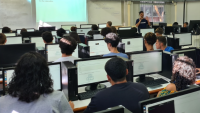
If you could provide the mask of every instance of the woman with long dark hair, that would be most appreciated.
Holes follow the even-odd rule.
[[[29,52],[20,57],[10,82],[8,85],[8,95],[4,96],[0,98],[0,113],[73,113],[73,112],[63,92],[58,91],[54,91],[52,87],[53,83],[52,79],[51,79],[48,66],[46,60],[43,56],[38,53],[34,52]]]

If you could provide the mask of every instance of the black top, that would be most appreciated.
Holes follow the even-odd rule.
[[[100,34],[100,31],[96,30],[91,30],[93,31],[90,31],[86,34],[93,36],[95,34]]]
[[[87,108],[84,112],[85,113],[92,113],[97,111],[106,110],[107,108],[114,107],[120,105],[122,105],[132,112],[135,113],[136,113],[140,112],[139,101],[140,101],[144,100],[149,99],[149,93],[147,89],[143,84],[137,83],[128,82],[128,83],[117,84],[98,93],[93,97],[92,98],[90,103]]]
[[[142,19],[140,25],[138,27],[138,31],[140,34],[140,29],[147,28],[148,22],[146,19]],[[136,24],[141,20],[137,19],[136,22]]]

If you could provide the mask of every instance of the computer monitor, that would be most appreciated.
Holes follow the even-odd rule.
[[[147,33],[151,32],[154,33],[154,29],[152,28],[148,28],[144,29],[140,29],[140,33],[142,33],[143,38],[146,34]]]
[[[105,39],[103,38],[105,37],[100,34],[94,34],[93,37],[93,39]]]
[[[40,37],[40,35],[41,37],[43,32],[22,32],[22,37],[24,38],[25,37],[38,36]]]
[[[39,31],[43,32],[48,31],[55,31],[56,29],[56,27],[55,26],[51,26],[49,27],[39,27]]]
[[[77,28],[77,33],[79,34],[80,33],[84,33],[86,36],[88,32],[91,31],[91,28]]]
[[[153,25],[152,28],[154,28],[154,31],[161,26],[157,26]]]
[[[199,29],[200,25],[200,20],[190,20],[189,31],[193,31],[196,32],[197,30],[198,27]]]
[[[48,62],[53,62],[57,60],[62,57],[61,48],[60,50],[59,44],[45,44],[46,56],[46,58]],[[78,44],[77,47],[73,53],[72,56],[76,57],[77,59],[78,57]]]
[[[181,27],[183,26],[179,25],[173,25],[173,33],[181,33]]]
[[[182,27],[181,29],[181,33],[189,33],[189,31],[188,27]]]
[[[52,63],[48,64],[50,76],[53,81],[53,89],[56,90],[62,91],[62,77],[61,68],[61,64],[60,62],[58,63]],[[7,86],[10,82],[12,79],[12,77],[14,73],[15,68],[13,67],[9,68],[4,68],[3,71],[3,87],[4,91],[6,91],[7,87]],[[5,92],[3,93],[5,94]]]
[[[35,32],[35,29],[33,28],[26,28],[27,32]],[[21,35],[20,32],[21,34],[21,29],[16,29],[17,35]]]
[[[145,51],[129,53],[129,58],[134,61],[134,67],[133,65],[134,75],[132,76],[139,76],[139,78],[135,81],[139,82],[143,82],[148,81],[154,79],[150,77],[145,77],[145,75],[150,74],[152,74],[162,72],[162,57],[163,51],[161,50],[156,50],[154,51]]]
[[[158,73],[161,75],[169,79],[171,79],[172,75],[173,63],[174,65],[175,60],[179,57],[178,54],[173,54],[169,52],[163,51],[163,55],[162,64],[163,69],[161,73]]]
[[[125,43],[125,53],[131,52],[142,51],[143,51],[144,41],[143,37],[138,37],[140,38],[122,38],[121,41],[123,43]]]
[[[110,51],[108,49],[106,42],[103,40],[88,40],[88,46],[90,46],[90,56],[98,56],[110,53]]]
[[[98,24],[98,28],[102,29],[103,28],[107,27],[107,23],[101,23],[103,24]]]
[[[119,27],[118,30],[129,30],[133,27]]]
[[[169,35],[174,32],[173,27],[171,26],[166,26],[164,30],[164,34],[167,35]]]
[[[107,74],[104,68],[106,62],[112,58],[116,57],[117,56],[113,56],[111,57],[103,57],[97,58],[83,59],[75,60],[74,63],[77,67],[77,75],[78,85],[79,87],[86,86],[90,85],[90,87],[86,87],[86,91],[104,88],[106,88],[107,87],[98,83],[108,82],[107,81]]]
[[[197,59],[196,48],[192,47],[194,48],[179,49],[172,50],[171,53],[176,54],[178,54],[179,57],[183,56],[187,56],[192,59],[194,59],[192,60],[196,63],[194,64],[197,64]]]
[[[200,108],[199,109],[200,101],[199,95],[200,93],[200,87],[194,87],[194,86],[187,89],[171,94],[157,98],[150,99],[142,101],[139,102],[140,110],[141,112],[139,113],[198,113]]]
[[[1,58],[0,59],[0,67],[6,67],[15,65],[16,62],[17,64],[18,59],[24,54],[31,51],[36,51],[35,44],[13,44],[11,45],[0,45],[0,54]]]
[[[179,46],[187,46],[192,45],[192,34],[190,33],[180,33],[178,34],[174,34],[174,38],[179,38]]]
[[[57,36],[57,31],[55,30],[53,31],[51,31],[51,32],[53,36]]]
[[[70,30],[71,32],[71,27],[74,27],[72,26],[76,27],[76,24],[72,24],[68,25],[61,25],[61,29],[62,28],[65,30]]]
[[[85,33],[77,33],[80,39],[81,43],[85,43]]]
[[[12,36],[16,36],[16,33],[4,33],[5,36],[8,37]]]
[[[93,112],[96,113],[132,113],[132,112],[128,110],[128,109],[121,105],[114,107],[106,109],[106,110],[99,111],[97,112]]]
[[[22,44],[22,37],[20,36],[16,36],[18,37],[9,37],[5,38],[7,39],[6,45],[9,44]]]
[[[123,38],[134,37],[135,36],[137,31],[131,29],[129,30],[117,30],[117,32],[121,38]]]
[[[31,37],[30,39],[30,43],[35,43],[36,44],[36,48],[41,47],[45,48],[45,44],[42,37]]]
[[[96,25],[94,24],[80,24],[80,28],[90,28],[91,30],[92,26],[92,25]]]
[[[164,28],[167,26],[167,23],[159,23],[159,27]]]

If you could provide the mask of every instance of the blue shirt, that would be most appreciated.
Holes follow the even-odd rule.
[[[167,47],[166,47],[164,51],[170,52],[172,52],[170,51],[175,49],[169,46]]]
[[[140,34],[140,29],[145,28],[147,28],[148,22],[146,19],[142,19],[142,20],[139,26],[138,27],[138,31]],[[141,20],[137,19],[136,22],[136,24]]]
[[[103,55],[103,57],[110,56],[117,56],[121,57],[129,59],[128,58],[128,56],[126,54],[122,53],[112,53],[111,51],[111,53]]]

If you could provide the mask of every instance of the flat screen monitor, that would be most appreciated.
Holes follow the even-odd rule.
[[[174,32],[173,27],[171,26],[166,26],[164,30],[164,34],[167,35],[169,35]]]
[[[22,37],[20,36],[16,36],[18,37],[7,37],[7,40],[6,45],[9,44],[22,44]]]
[[[46,58],[48,62],[53,62],[57,60],[62,57],[61,48],[60,50],[59,44],[45,44],[46,56]],[[78,44],[77,47],[73,53],[72,56],[76,57],[77,59],[78,57]]]
[[[16,36],[16,33],[4,33],[6,37],[15,36]]]
[[[181,33],[179,34],[174,34],[174,38],[179,38],[179,46],[185,46],[192,45],[192,34],[190,33]]]
[[[96,83],[107,82],[107,76],[106,76],[107,74],[104,68],[105,65],[107,61],[114,57],[117,57],[115,56],[111,57],[102,57],[96,58],[84,59],[76,60],[75,59],[74,64],[76,64],[77,68],[77,73],[78,85],[79,87],[89,85]]]
[[[198,113],[200,109],[199,107],[200,103],[200,95],[199,97],[200,91],[200,87],[192,87],[194,88],[189,88],[185,90],[180,91],[176,93],[167,95],[162,97],[150,99],[142,101],[139,102],[140,106],[140,113]]]
[[[171,53],[176,54],[178,54],[179,57],[183,56],[187,56],[192,59],[193,59],[193,60],[197,66],[197,59],[196,48],[187,48],[185,49],[180,49],[172,50]]]
[[[154,31],[161,26],[157,26],[153,25],[152,27],[154,30]]]
[[[88,32],[91,31],[91,28],[77,28],[77,33],[79,34],[80,33],[84,33],[86,36]]]
[[[134,30],[119,30],[117,31],[120,37],[123,38],[134,37],[136,35],[136,31]]]
[[[55,31],[56,29],[56,27],[54,26],[50,26],[52,27],[39,27],[39,31],[43,32],[48,31]]]
[[[22,37],[27,37],[36,36],[41,37],[43,32],[23,32],[22,35]]]
[[[181,29],[181,33],[189,33],[189,28],[187,27],[182,27]]]
[[[181,27],[183,26],[179,25],[173,25],[173,32],[176,33],[181,33]]]
[[[119,27],[118,30],[130,30],[132,28],[130,27]]]
[[[123,43],[125,43],[125,53],[131,52],[142,51],[143,51],[144,40],[143,37],[139,37],[141,38],[124,38],[120,41]]]
[[[162,28],[167,26],[167,23],[159,23],[159,26],[162,27]]]
[[[105,37],[100,34],[94,34],[93,37],[93,39],[105,39],[103,38]]]
[[[133,72],[134,70],[134,76],[139,76],[141,81],[138,82],[146,81],[145,80],[145,75],[147,74],[151,74],[158,73],[162,71],[162,57],[163,51],[161,50],[157,50],[153,51],[148,51],[136,52],[130,53],[130,59],[134,61]],[[143,81],[142,79],[143,76]]]
[[[81,23],[80,28],[90,28],[91,29],[93,27],[91,26],[95,24],[82,24]]]
[[[72,24],[68,25],[61,25],[61,29],[62,28],[65,30],[70,30],[71,32],[71,27],[74,27],[72,26],[76,27],[76,24]]]
[[[200,25],[200,20],[190,20],[189,31],[195,30],[195,32]]]
[[[140,29],[140,33],[142,33],[143,38],[146,34],[147,33],[151,32],[154,33],[154,29],[152,28],[148,28],[144,29]]]
[[[90,46],[90,56],[97,56],[107,54],[111,52],[109,51],[107,45],[104,40],[88,40],[88,46]]]
[[[105,23],[101,23],[103,24],[98,24],[98,28],[102,29],[103,28],[107,27],[107,24]]]
[[[50,76],[53,81],[53,88],[54,90],[58,90],[61,91],[62,89],[62,77],[61,68],[61,64],[60,62],[58,63],[54,63],[48,64]],[[14,73],[15,68],[13,67],[11,68],[3,69],[3,75],[4,87],[3,85],[4,89],[5,89],[12,79],[12,77]]]
[[[16,65],[14,64],[17,63],[18,59],[24,54],[31,51],[36,51],[36,49],[35,44],[13,44],[11,45],[0,45],[0,57],[1,55],[0,62],[0,67],[4,67]]]
[[[42,37],[31,37],[30,40],[31,43],[35,43],[37,48],[40,47],[41,47],[45,48],[45,44]]]
[[[56,31],[51,31],[51,32],[53,36],[57,36],[57,31],[55,30]]]

